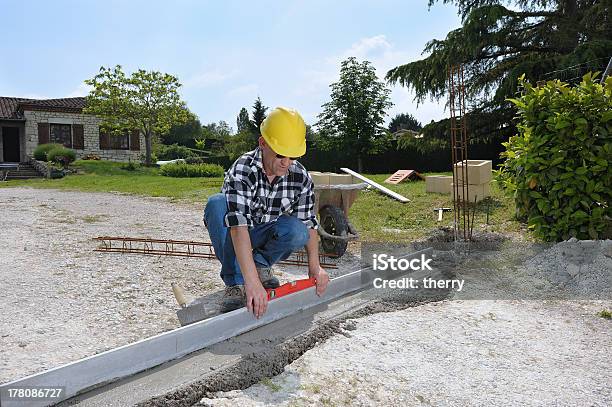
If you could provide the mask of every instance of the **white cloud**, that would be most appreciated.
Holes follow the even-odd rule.
[[[87,85],[84,83],[80,83],[78,87],[71,92],[66,96],[64,96],[68,98],[75,97],[82,97],[87,96],[92,88],[91,86]]]
[[[53,99],[47,95],[46,95],[34,93],[27,93],[22,95],[17,96],[9,95],[12,97],[16,97],[30,99]]]
[[[312,65],[318,68],[300,71],[301,78],[300,85],[294,91],[295,95],[303,98],[307,97],[321,104],[329,98],[329,84],[338,81],[341,62],[349,57],[354,56],[360,61],[366,60],[370,61],[375,69],[380,80],[384,80],[386,73],[393,68],[422,58],[422,56],[414,51],[400,50],[392,43],[387,40],[386,36],[381,34],[376,36],[363,38],[354,43],[346,50]],[[429,123],[432,119],[437,120],[445,117],[444,106],[444,101],[437,102],[425,101],[418,105],[413,100],[414,96],[413,92],[398,85],[390,86],[392,92],[390,96],[394,106],[388,110],[387,123],[396,113],[411,113],[424,124]]]
[[[222,71],[217,69],[200,73],[193,76],[184,81],[184,87],[201,88],[213,86],[221,84],[227,80],[237,75],[238,71],[235,70],[231,71]]]
[[[362,39],[351,45],[351,47],[342,54],[341,59],[343,60],[349,57],[353,56],[359,59],[367,59],[377,53],[381,53],[390,52],[392,48],[391,44],[387,40],[385,35],[378,35],[376,36]]]
[[[227,96],[234,97],[255,96],[256,96],[256,92],[258,91],[259,87],[257,84],[247,84],[249,85],[245,85],[237,87],[232,89],[227,92]]]

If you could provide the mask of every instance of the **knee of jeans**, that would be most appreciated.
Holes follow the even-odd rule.
[[[227,205],[225,195],[222,193],[218,193],[209,197],[204,210],[204,219],[206,223],[206,218],[212,215],[222,213],[224,216],[227,211]]]
[[[288,244],[295,249],[300,248],[306,245],[309,239],[309,234],[308,229],[304,223],[295,217],[289,216],[282,216],[279,220],[277,227],[277,235],[279,239]]]

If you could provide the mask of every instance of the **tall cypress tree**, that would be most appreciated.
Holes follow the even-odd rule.
[[[236,124],[237,122],[237,133],[242,133],[248,131],[250,131],[251,127],[249,116],[247,109],[243,107],[238,114]]]
[[[255,102],[253,106],[253,110],[251,124],[253,133],[260,136],[260,126],[263,121],[266,117],[266,112],[268,109],[268,107],[264,106],[261,100],[259,96]]]

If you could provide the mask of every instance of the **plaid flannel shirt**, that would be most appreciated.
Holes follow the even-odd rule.
[[[295,161],[291,164],[286,175],[276,178],[272,186],[265,174],[262,159],[262,153],[259,147],[254,150],[246,153],[239,158],[226,173],[221,192],[226,195],[228,211],[225,217],[225,225],[229,227],[244,225],[251,227],[256,225],[273,221],[284,214],[296,217],[302,221],[308,228],[318,229],[318,223],[314,211],[315,198],[314,191],[314,185],[310,176],[306,170],[299,162]]]

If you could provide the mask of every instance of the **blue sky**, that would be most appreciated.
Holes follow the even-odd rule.
[[[340,62],[350,56],[372,61],[380,79],[393,67],[422,58],[421,53],[427,41],[434,38],[443,39],[450,30],[459,27],[460,21],[453,6],[437,4],[428,11],[427,0],[327,1],[183,1],[116,1],[66,0],[21,2],[0,0],[2,15],[0,30],[4,58],[0,66],[0,96],[54,98],[87,95],[84,79],[93,77],[101,66],[122,65],[127,73],[139,68],[172,73],[182,82],[181,95],[203,124],[224,119],[235,129],[236,117],[241,107],[249,109],[259,95],[266,106],[287,106],[299,109],[308,124],[314,123],[323,103],[329,100],[329,85],[338,79]],[[391,96],[394,104],[386,121],[397,113],[411,113],[424,123],[447,116],[442,103],[426,102],[418,106],[406,89],[394,85]]]

